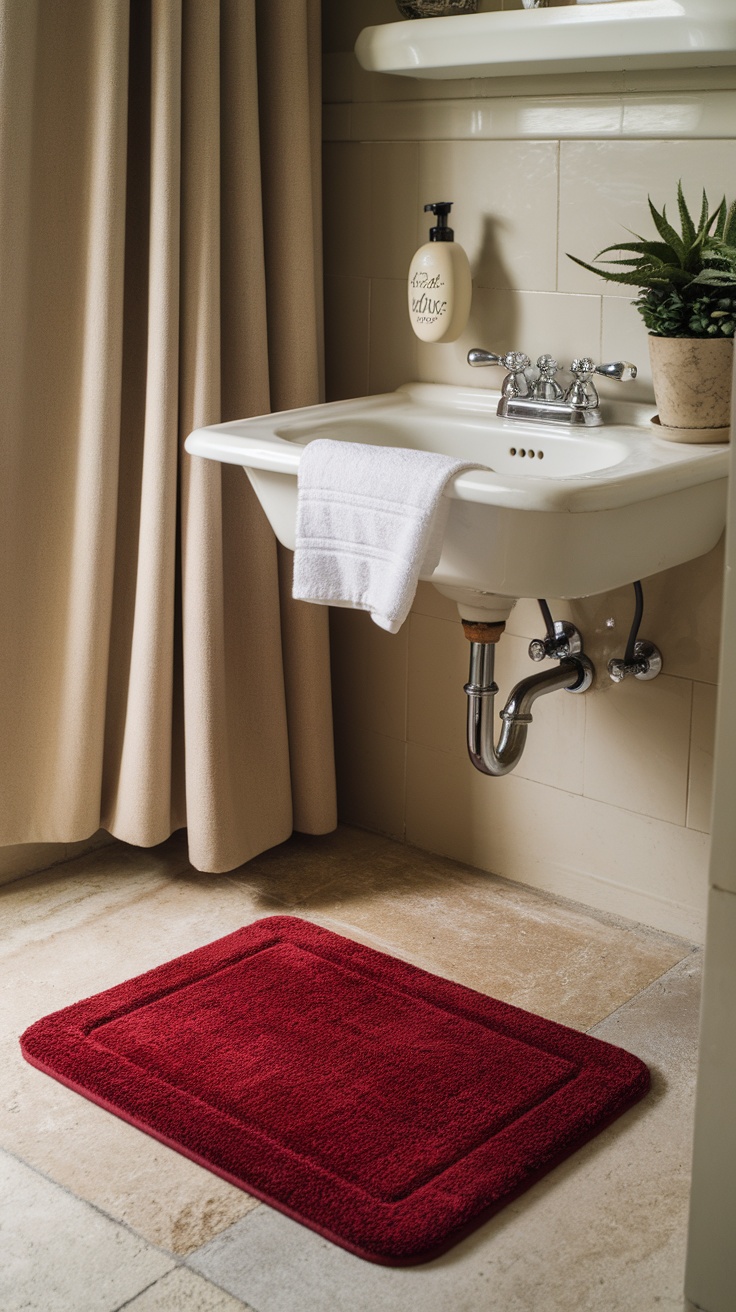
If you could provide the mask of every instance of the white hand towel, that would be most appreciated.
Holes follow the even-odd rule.
[[[379,626],[395,634],[406,619],[413,601],[420,572],[428,576],[439,562],[450,500],[442,495],[450,479],[462,470],[484,466],[429,452],[320,439],[308,443],[300,459],[293,597],[317,603],[368,610]]]

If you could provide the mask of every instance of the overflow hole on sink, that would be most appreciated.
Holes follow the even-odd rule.
[[[525,458],[523,457],[542,459],[544,458],[544,452],[531,449],[528,450],[524,448],[517,449],[516,447],[511,447],[509,450],[509,456]]]

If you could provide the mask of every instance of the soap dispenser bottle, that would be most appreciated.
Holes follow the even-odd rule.
[[[410,318],[414,332],[423,341],[434,343],[452,342],[460,336],[468,321],[472,292],[472,281],[468,258],[462,247],[454,241],[454,230],[448,226],[448,218],[453,202],[440,202],[424,205],[425,212],[432,211],[438,222],[430,229],[429,242],[418,249],[410,265],[408,284],[408,301]]]

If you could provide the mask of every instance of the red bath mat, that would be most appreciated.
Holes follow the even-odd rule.
[[[296,918],[269,917],[33,1024],[20,1039],[25,1059],[58,1080],[344,1247],[371,1261],[405,1266],[427,1260],[449,1247],[645,1094],[650,1080],[646,1066],[623,1050],[472,991]]]

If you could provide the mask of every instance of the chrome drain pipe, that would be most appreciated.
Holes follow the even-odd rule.
[[[593,667],[586,656],[561,658],[557,666],[543,670],[520,681],[512,691],[500,716],[503,723],[498,745],[494,745],[494,703],[499,689],[494,680],[495,647],[505,626],[492,624],[482,625],[463,622],[466,634],[470,641],[470,663],[469,680],[463,689],[468,697],[467,720],[467,743],[469,756],[476,769],[490,776],[503,776],[514,769],[523,754],[529,725],[532,721],[531,708],[539,697],[557,690],[583,692],[589,687],[593,678]]]

